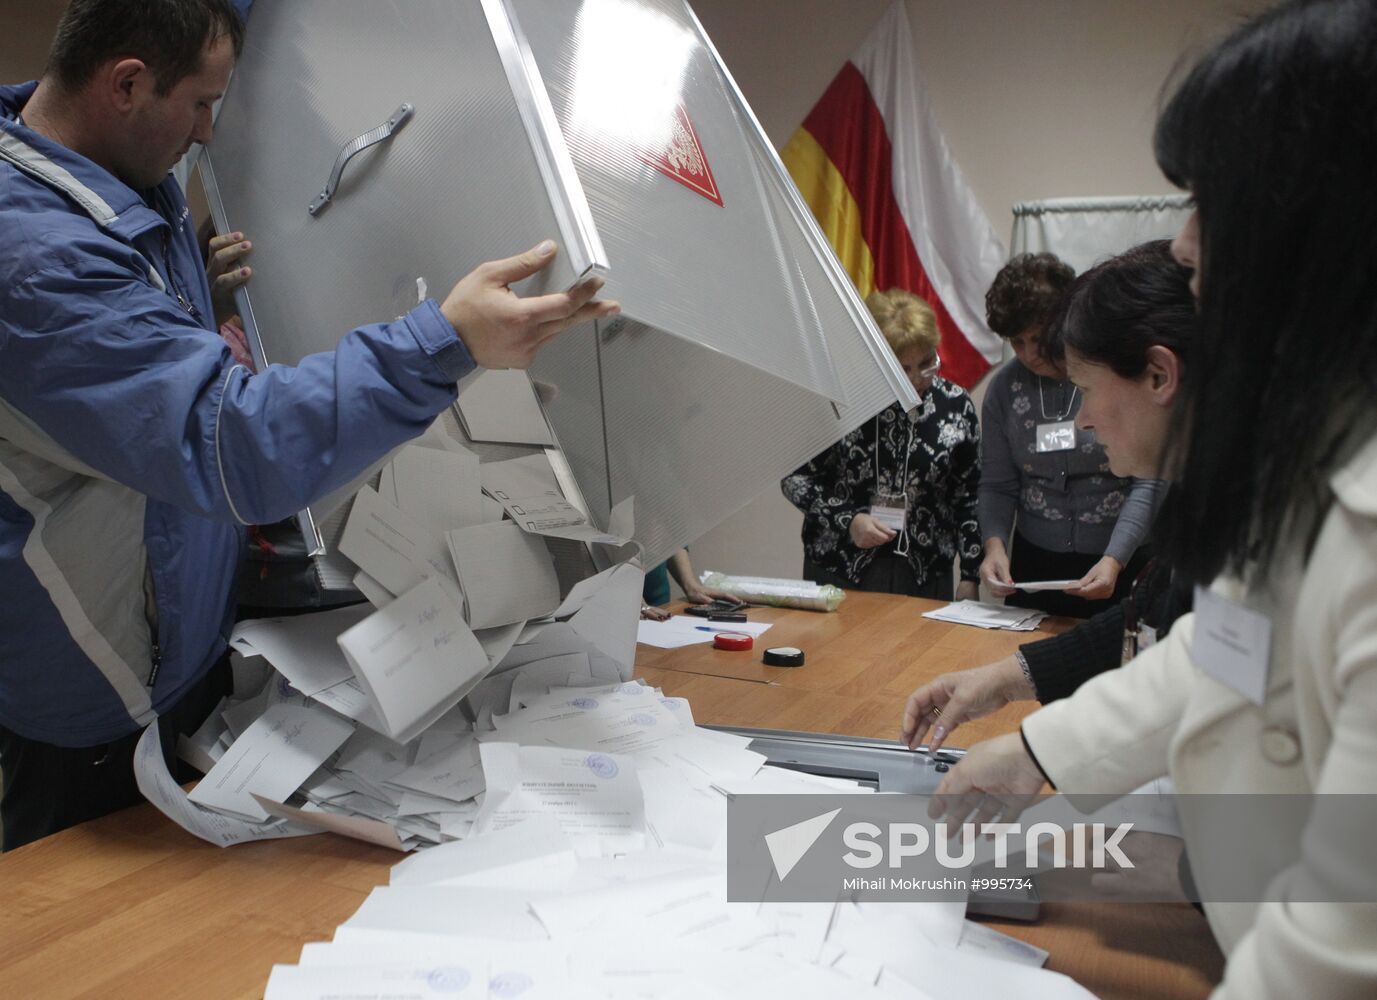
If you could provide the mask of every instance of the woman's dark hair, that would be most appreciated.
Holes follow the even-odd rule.
[[[244,27],[230,0],[71,0],[59,23],[48,58],[47,74],[69,93],[83,87],[102,64],[113,58],[139,58],[153,71],[158,95],[166,95],[181,79],[199,70],[206,46],[223,35],[231,40],[236,57],[242,52]]]
[[[1201,228],[1201,327],[1184,406],[1178,409],[1181,510],[1167,548],[1178,568],[1200,583],[1224,571],[1241,572],[1254,560],[1263,575],[1292,530],[1311,542],[1330,501],[1327,479],[1371,432],[1377,419],[1377,193],[1372,150],[1377,147],[1377,4],[1370,0],[1296,0],[1276,7],[1233,33],[1190,70],[1160,113],[1155,136],[1156,159],[1167,176],[1194,194]]]
[[[1165,346],[1184,361],[1188,361],[1194,345],[1198,320],[1194,299],[1189,287],[1190,271],[1174,261],[1167,239],[1144,243],[1092,267],[1076,278],[1050,321],[1044,351],[1049,359],[1060,364],[1068,348],[1090,363],[1104,365],[1123,378],[1137,378],[1146,369],[1148,347]]]
[[[992,331],[1005,338],[1013,338],[1034,325],[1045,325],[1058,304],[1062,294],[1075,277],[1075,271],[1052,253],[1020,254],[1010,259],[997,274],[985,296],[987,323]]]

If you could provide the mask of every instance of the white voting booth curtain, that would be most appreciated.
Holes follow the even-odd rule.
[[[1010,253],[1051,251],[1080,273],[1100,260],[1148,240],[1175,237],[1190,214],[1188,195],[1064,198],[1017,203],[1013,209],[1014,218]]]

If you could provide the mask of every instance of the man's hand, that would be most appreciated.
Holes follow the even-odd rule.
[[[1015,732],[976,745],[947,774],[929,803],[928,814],[931,819],[947,818],[949,829],[965,822],[980,824],[992,821],[997,816],[1005,822],[1014,819],[1042,789],[1045,783],[1044,777],[1025,749],[1020,734]]]
[[[242,264],[253,245],[239,232],[211,237],[208,245],[207,276],[210,287],[217,328],[238,313],[234,301],[234,290],[247,282],[252,275],[252,268]]]
[[[1123,567],[1114,557],[1105,556],[1095,564],[1075,586],[1067,588],[1066,593],[1089,600],[1098,600],[1110,597],[1113,593],[1120,573]]]
[[[1007,596],[1016,590],[1011,576],[1009,559],[1002,541],[993,538],[986,541],[986,554],[980,569],[980,575],[995,596]]]
[[[989,715],[1013,701],[1036,698],[1036,694],[1016,659],[1012,657],[970,669],[948,673],[914,690],[907,700],[901,727],[901,740],[911,749],[916,748],[931,729],[929,749],[935,751],[963,723]]]
[[[531,250],[510,258],[483,263],[457,283],[440,308],[479,365],[488,369],[528,368],[541,344],[566,328],[594,318],[612,316],[621,310],[617,303],[592,299],[602,285],[600,278],[588,281],[573,290],[523,299],[512,292],[509,286],[546,268],[556,256],[555,243],[548,240]]]
[[[863,549],[871,549],[887,543],[896,537],[896,532],[878,523],[868,513],[859,513],[854,516],[849,527],[850,538],[857,547]]]

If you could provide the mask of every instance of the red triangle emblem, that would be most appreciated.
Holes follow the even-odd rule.
[[[686,109],[681,104],[674,109],[673,127],[665,149],[655,153],[642,153],[642,160],[662,173],[720,206],[723,202],[708,161]]]

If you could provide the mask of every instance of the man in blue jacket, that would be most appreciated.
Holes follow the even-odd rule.
[[[234,362],[215,330],[210,294],[184,196],[169,172],[192,144],[210,138],[211,108],[222,93],[242,43],[242,27],[229,0],[73,0],[63,18],[42,80],[0,90],[0,653],[0,812],[6,849],[139,800],[132,776],[132,747],[141,730],[161,716],[164,747],[202,720],[219,697],[243,525],[276,521],[345,484],[391,449],[418,434],[456,397],[455,382],[475,367],[526,367],[542,342],[570,325],[616,312],[616,303],[594,301],[596,288],[520,300],[506,286],[545,267],[555,255],[553,243],[479,268],[461,280],[442,303],[427,300],[398,321],[355,328],[334,351],[254,374]]]

